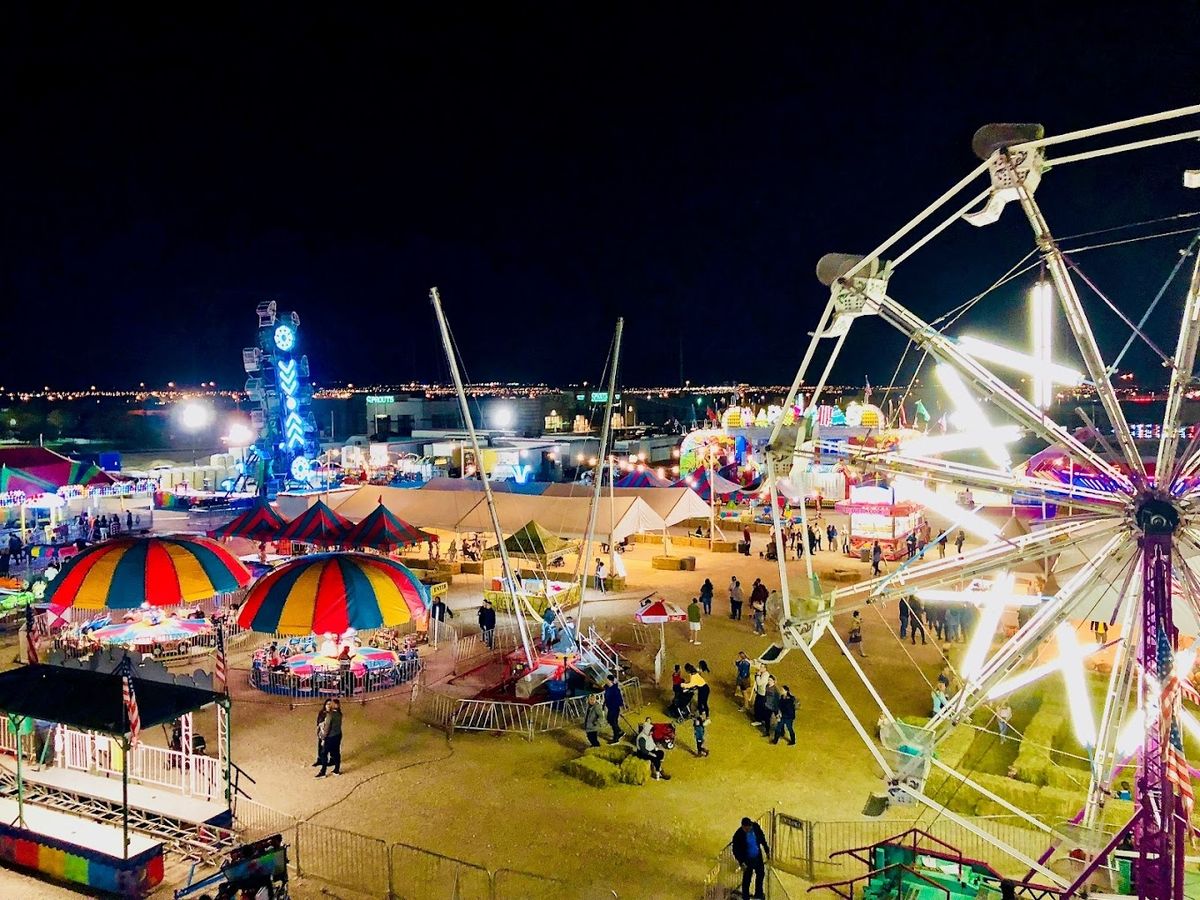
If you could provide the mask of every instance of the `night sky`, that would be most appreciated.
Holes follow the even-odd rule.
[[[74,3],[3,10],[4,128],[0,273],[9,342],[0,384],[29,387],[215,381],[240,386],[240,349],[253,341],[255,303],[269,298],[301,314],[316,379],[379,382],[447,378],[426,292],[439,285],[471,378],[565,383],[599,377],[616,315],[626,316],[625,383],[674,384],[690,381],[788,382],[827,294],[812,275],[822,252],[869,249],[974,166],[970,135],[987,121],[1041,121],[1054,133],[1197,102],[1200,16],[1194,3],[1140,8],[1094,3],[1072,8],[979,6],[979,18],[953,18],[930,7],[897,3],[892,14],[854,12],[845,4],[708,11],[681,4],[651,15],[644,7],[498,4],[468,13],[443,4],[398,4],[390,17],[371,4],[221,6],[220,17],[183,19],[173,5],[126,7]],[[1180,188],[1180,169],[1200,166],[1200,148],[1194,144],[1048,174],[1039,196],[1056,231],[1066,234],[1200,208],[1200,192]],[[923,314],[936,316],[982,288],[1032,247],[1014,209],[1002,223],[980,233],[963,225],[895,277],[892,293]],[[1079,259],[1124,310],[1140,315],[1186,241],[1187,235]],[[903,343],[871,322],[836,377],[886,381]],[[971,321],[983,332],[1025,327],[1018,289],[992,297]],[[1128,333],[1089,296],[1109,359]],[[1127,361],[1150,381],[1163,379],[1150,354],[1139,349]],[[1151,327],[1170,352],[1176,312]]]

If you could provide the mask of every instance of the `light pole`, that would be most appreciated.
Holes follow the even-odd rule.
[[[190,400],[179,408],[179,421],[184,430],[192,435],[192,467],[195,468],[198,449],[196,443],[200,432],[209,426],[215,416],[212,407],[208,404]]]

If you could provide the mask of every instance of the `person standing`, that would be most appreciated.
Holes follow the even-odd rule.
[[[765,622],[766,600],[759,596],[751,599],[751,606],[754,632],[759,635],[765,635]]]
[[[766,699],[767,690],[771,677],[765,666],[760,665],[754,676],[754,687],[753,726],[765,725],[769,719],[766,708]]]
[[[765,898],[763,883],[765,878],[765,859],[769,854],[770,850],[761,827],[750,818],[744,817],[741,821],[741,827],[735,831],[731,841],[731,848],[736,860],[742,868],[742,896],[745,900]],[[752,877],[756,880],[754,894],[749,893]]]
[[[915,530],[909,533],[906,539],[907,551],[907,559],[911,560],[915,557],[917,550],[918,538]]]
[[[997,708],[995,713],[1001,742],[1007,742],[1013,710],[1007,701],[1002,701],[1001,705]]]
[[[765,690],[763,704],[766,715],[764,722],[764,737],[770,737],[779,711],[780,691],[774,675],[768,677],[767,685]]]
[[[709,701],[711,687],[708,682],[711,678],[711,672],[706,661],[702,659],[698,662],[697,674],[692,681],[698,681],[697,688],[697,711],[705,717],[710,716]]]
[[[700,645],[701,613],[701,609],[697,598],[692,598],[687,608],[687,614],[689,633],[689,638],[688,643],[696,645]]]
[[[714,591],[714,587],[710,579],[706,578],[700,590],[699,598],[705,615],[711,615]]]
[[[326,764],[326,758],[324,738],[324,723],[332,704],[332,700],[327,700],[322,705],[318,712],[316,722],[316,729],[317,759],[312,765],[314,767],[320,767],[324,768]]]
[[[946,548],[948,537],[948,533],[944,532],[938,538],[937,542],[939,554],[939,558],[944,559],[946,554]]]
[[[743,596],[741,586],[739,581],[736,577],[732,577],[729,590],[730,600],[730,618],[734,620],[740,620],[742,616]]]
[[[922,620],[924,610],[920,600],[915,595],[909,595],[905,601],[910,610],[910,619],[909,617],[911,643],[915,645],[916,641],[917,631],[920,630],[923,645],[927,643],[926,636],[926,632]]]
[[[326,759],[315,777],[325,777],[327,766],[332,766],[334,775],[341,776],[341,746],[343,734],[342,729],[342,713],[339,700],[335,699],[328,701],[330,705],[324,723],[324,740]]]
[[[709,721],[704,714],[697,712],[693,720],[693,731],[696,748],[696,755],[699,757],[707,757],[709,752],[705,745],[706,735],[706,728]]]
[[[780,693],[778,703],[779,720],[776,725],[771,743],[776,745],[786,729],[789,736],[789,745],[795,746],[796,741],[794,723],[796,715],[796,698],[790,691],[789,687],[785,685]]]
[[[478,612],[478,623],[480,628],[483,641],[488,646],[489,650],[494,649],[494,632],[496,624],[496,612],[489,600],[484,599],[483,603]]]
[[[751,662],[744,650],[739,652],[738,656],[734,663],[736,672],[735,691],[740,707],[744,709],[747,697],[747,693],[751,688]]]
[[[837,550],[837,542],[838,532],[836,527],[831,521],[826,528],[826,533],[829,551],[834,552]]]
[[[590,693],[587,698],[582,726],[591,747],[600,747],[598,733],[602,720],[601,706],[598,693]]]
[[[607,592],[605,582],[607,571],[606,567],[601,558],[596,558],[595,573],[595,589],[604,595]]]
[[[905,639],[908,628],[911,613],[906,597],[901,597],[899,601],[899,606],[898,610],[899,616],[899,636],[901,640]]]
[[[612,731],[613,736],[610,743],[615,744],[622,738],[623,732],[620,728],[619,723],[621,711],[624,705],[623,697],[616,676],[610,674],[607,680],[608,682],[604,690],[604,704],[606,709],[607,721]]]
[[[861,615],[859,611],[855,610],[852,614],[852,621],[848,636],[848,642],[850,646],[861,658],[867,658],[863,646],[863,636]]]
[[[879,577],[882,558],[882,551],[879,542],[875,541],[872,548],[871,554],[872,574]]]
[[[962,555],[962,549],[965,542],[965,530],[960,529],[955,539],[956,551],[958,555]]]

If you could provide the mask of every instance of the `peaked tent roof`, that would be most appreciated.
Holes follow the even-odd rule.
[[[287,524],[286,522],[265,497],[255,497],[253,504],[235,518],[212,531],[210,536],[218,538],[241,537],[256,541],[275,540]]]
[[[636,470],[630,472],[617,480],[614,486],[616,488],[663,488],[671,486],[671,481],[659,477],[647,468],[640,471]]]
[[[674,487],[689,487],[707,502],[710,498],[709,494],[710,484],[709,471],[705,468],[699,468],[690,475],[675,482]],[[720,500],[731,499],[738,501],[756,492],[743,490],[740,486],[724,478],[718,473],[714,473],[712,480],[716,495]]]
[[[707,518],[710,512],[707,503],[701,499],[693,489],[681,487],[632,488],[617,487],[613,491],[614,497],[639,497],[669,526],[694,518]],[[592,497],[592,487],[578,483],[550,485],[544,496],[571,497]],[[606,488],[604,494],[609,494]]]
[[[482,493],[484,489],[482,481],[474,478],[459,478],[437,477],[431,479],[421,486],[421,490],[440,491],[457,491]],[[509,480],[499,481],[492,480],[490,484],[493,493],[513,493],[531,495],[542,494],[550,484],[546,482],[517,482]]]
[[[369,547],[382,550],[389,550],[399,547],[419,544],[431,540],[433,536],[403,520],[387,509],[380,497],[380,502],[374,510],[353,527],[344,540],[345,545],[355,547]]]
[[[502,493],[494,498],[502,532],[509,534],[518,531],[531,520],[537,520],[560,536],[583,537],[587,531],[591,497],[526,496]],[[618,496],[611,503],[607,498],[597,506],[595,532],[599,539],[606,540],[611,535],[613,540],[620,541],[632,533],[662,530],[664,522],[645,501],[637,497]],[[460,529],[488,533],[493,528],[486,502],[482,500],[460,521]]]
[[[575,552],[579,549],[579,541],[566,540],[554,534],[535,521],[530,521],[522,528],[504,540],[504,546],[508,554],[532,560],[544,560],[564,553]],[[491,547],[486,554],[490,559],[500,555],[497,547]]]
[[[22,491],[28,495],[52,493],[62,487],[70,485],[105,485],[114,483],[114,479],[94,465],[74,460],[43,447],[19,446],[0,448],[0,491]]]
[[[353,526],[351,522],[333,510],[322,501],[318,501],[302,514],[290,522],[279,534],[279,539],[296,541],[304,543],[327,545],[341,544]]]
[[[462,519],[474,508],[485,501],[482,493],[462,491],[415,490],[392,487],[368,486],[361,488],[338,505],[337,513],[352,521],[359,521],[372,513],[381,502],[393,514],[406,521],[419,523],[422,528],[440,528],[454,530]]]

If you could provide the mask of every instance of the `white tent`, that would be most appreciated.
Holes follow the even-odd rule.
[[[476,507],[482,505],[486,516],[486,507],[483,494],[471,491],[433,491],[366,485],[336,507],[338,513],[355,522],[360,521],[373,511],[380,502],[391,512],[416,527],[456,530],[460,521]]]
[[[645,501],[664,522],[667,527],[688,519],[697,518],[709,519],[710,507],[695,491],[688,488],[665,487],[659,488],[618,488],[613,491],[616,498],[637,497]],[[592,487],[578,483],[550,485],[542,496],[577,497],[591,497]],[[610,490],[604,487],[601,503],[607,503]]]
[[[562,537],[584,537],[588,524],[590,497],[565,497],[501,494],[494,497],[502,531],[507,534],[517,531],[531,520]],[[663,519],[643,500],[637,497],[618,497],[612,503],[606,498],[598,505],[595,532],[597,539],[619,541],[634,533],[661,530],[664,526]],[[493,529],[486,502],[480,502],[459,522],[459,530],[487,532]]]

